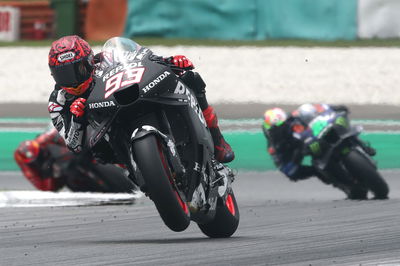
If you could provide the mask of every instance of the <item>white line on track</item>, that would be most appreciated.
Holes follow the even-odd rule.
[[[72,206],[95,205],[118,204],[131,204],[144,195],[140,192],[136,192],[132,194],[124,193],[98,193],[64,192],[54,192],[32,191],[4,191],[0,193],[0,207],[39,207],[62,206]]]

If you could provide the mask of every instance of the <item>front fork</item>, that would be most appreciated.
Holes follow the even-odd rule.
[[[174,180],[181,180],[186,172],[185,168],[182,164],[174,142],[166,135],[154,127],[149,125],[144,125],[139,128],[136,128],[133,132],[131,136],[130,155],[130,160],[131,168],[139,186],[142,187],[145,183],[141,173],[136,164],[135,160],[133,156],[132,145],[133,142],[150,134],[156,135],[158,140],[160,140],[165,148],[165,149],[168,154],[167,159],[170,164],[172,172],[175,173]]]
[[[218,199],[221,199],[223,205],[225,205],[229,194],[232,194],[232,189],[231,184],[234,180],[234,175],[231,169],[213,159],[210,163],[212,166],[212,172],[208,176],[205,170],[201,172],[202,177],[199,184],[196,188],[193,194],[192,200],[189,204],[192,220],[200,224],[210,222],[214,217],[217,209]]]

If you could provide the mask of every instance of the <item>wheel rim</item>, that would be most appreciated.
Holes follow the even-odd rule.
[[[189,213],[189,210],[187,204],[184,202],[183,201],[180,196],[178,192],[176,191],[174,191],[183,211],[187,214]]]
[[[228,194],[226,201],[226,204],[227,208],[232,215],[235,216],[236,211],[235,209],[235,205],[231,194]]]

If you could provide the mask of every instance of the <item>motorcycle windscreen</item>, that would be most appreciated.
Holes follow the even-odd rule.
[[[120,37],[115,37],[108,40],[104,45],[102,49],[102,55],[103,59],[109,66],[119,64],[126,65],[133,61],[141,48],[141,46],[135,42],[129,39]]]

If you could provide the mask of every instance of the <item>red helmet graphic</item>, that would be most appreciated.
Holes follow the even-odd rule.
[[[69,93],[75,95],[79,95],[85,92],[89,87],[92,80],[91,76],[93,69],[93,51],[87,42],[78,36],[74,35],[63,37],[53,42],[48,56],[50,70],[55,82]]]
[[[29,163],[34,161],[38,158],[40,151],[40,147],[38,142],[36,141],[27,140],[20,144],[20,145],[15,152],[15,157],[17,161],[20,161],[25,163]]]

